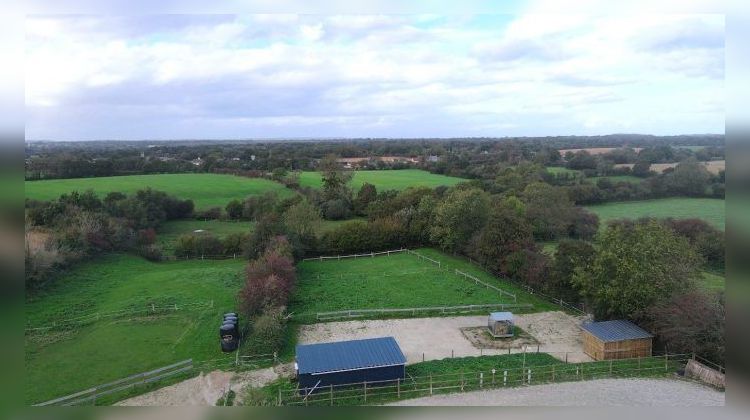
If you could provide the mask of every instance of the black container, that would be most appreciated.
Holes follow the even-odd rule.
[[[229,322],[233,322],[231,323],[237,324],[238,322],[238,318],[233,316],[227,316],[229,317],[225,317],[223,321],[224,323]]]
[[[238,316],[237,313],[231,312],[223,314],[224,318],[231,316],[236,317]]]
[[[239,341],[236,324],[228,323],[224,323],[220,328],[220,337],[221,348],[223,352],[229,352],[237,350]]]

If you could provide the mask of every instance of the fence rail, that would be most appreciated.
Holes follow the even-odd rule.
[[[394,314],[403,313],[415,315],[418,313],[433,313],[438,312],[443,314],[449,313],[473,312],[488,309],[497,309],[501,310],[512,309],[529,309],[533,308],[533,304],[477,304],[475,305],[445,306],[435,307],[399,308],[357,309],[316,313],[316,319],[321,320],[346,319],[362,317],[374,314]]]
[[[193,370],[193,362],[191,358],[183,361],[149,371],[129,376],[116,381],[96,386],[79,392],[37,404],[34,406],[64,406],[79,405],[87,402],[96,403],[96,399],[110,394],[153,382],[188,371]]]
[[[437,394],[550,383],[624,377],[670,375],[686,364],[690,357],[683,354],[569,364],[559,364],[540,366],[527,366],[515,368],[498,368],[486,370],[414,377],[410,376],[399,380],[364,382],[336,385],[322,385],[313,392],[303,389],[279,389],[276,404],[281,405],[350,405],[387,402],[401,399],[431,396]]]
[[[203,309],[208,309],[213,308],[214,304],[213,300],[205,302],[177,303],[166,305],[159,305],[153,304],[137,309],[125,309],[116,311],[102,312],[97,312],[73,318],[58,319],[49,324],[41,326],[28,326],[25,330],[26,333],[42,332],[54,329],[61,329],[72,328],[84,325],[104,319],[109,319],[118,318],[126,316],[156,314],[182,310]]]
[[[513,298],[513,301],[516,302],[517,300],[516,295],[512,293],[506,291],[495,286],[489,284],[481,280],[474,276],[456,269],[455,268],[455,273],[473,281],[478,285],[480,284],[486,287],[497,291],[501,294],[507,295]]]
[[[400,249],[383,251],[379,252],[374,252],[355,254],[344,255],[328,256],[322,256],[316,257],[304,258],[303,261],[317,261],[334,260],[338,260],[350,258],[357,258],[370,257],[370,258],[381,255],[386,255],[388,256],[392,254],[408,251],[405,247]]]

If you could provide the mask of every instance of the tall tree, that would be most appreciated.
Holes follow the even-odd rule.
[[[435,213],[434,224],[431,229],[431,239],[439,245],[442,249],[454,252],[462,250],[468,243],[473,234],[483,227],[487,219],[489,200],[487,193],[478,189],[452,189],[437,207]]]
[[[677,235],[670,229],[655,221],[645,223],[631,224],[613,224],[598,237],[597,244],[598,251],[596,256],[586,270],[577,270],[573,277],[573,282],[593,308],[598,317],[611,318],[626,317],[638,319],[643,317],[644,310],[656,302],[669,298],[677,290],[693,287],[700,274],[699,268],[701,260],[687,240]]]
[[[323,188],[323,196],[326,201],[338,199],[344,199],[351,202],[351,192],[348,185],[352,178],[352,172],[344,170],[338,162],[335,155],[326,155],[320,162],[320,170],[322,178]]]

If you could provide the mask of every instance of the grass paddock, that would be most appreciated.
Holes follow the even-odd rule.
[[[442,185],[447,186],[452,186],[468,180],[460,178],[431,173],[426,171],[414,169],[406,169],[402,170],[368,170],[354,171],[351,185],[355,192],[366,182],[375,185],[378,190],[402,190],[411,187],[427,187],[434,188]],[[319,172],[302,172],[300,175],[300,186],[314,188],[322,188],[322,180]]]
[[[679,219],[690,218],[700,218],[710,223],[721,230],[725,230],[725,200],[706,198],[666,198],[650,200],[608,203],[597,205],[584,206],[589,210],[598,215],[602,224],[610,220],[617,219],[634,219],[645,217],[665,218],[670,217]]]

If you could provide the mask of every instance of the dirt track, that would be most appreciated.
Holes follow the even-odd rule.
[[[273,368],[267,368],[258,370],[238,373],[221,371],[214,371],[147,393],[122,401],[116,404],[123,406],[211,406],[230,389],[237,393],[237,402],[241,397],[241,391],[244,386],[260,387],[280,377]]]
[[[573,382],[471,392],[459,394],[449,394],[401,401],[388,405],[415,406],[720,406],[725,404],[725,394],[712,388],[698,384],[681,380],[663,379],[603,379],[594,381]]]
[[[461,332],[461,328],[483,326],[487,323],[487,316],[464,316],[458,317],[347,321],[308,325],[301,328],[299,338],[299,344],[305,344],[386,336],[394,336],[406,357],[409,364],[429,360],[435,360],[449,357],[478,356],[482,354],[507,354],[507,350],[489,349],[481,350],[473,345]],[[569,362],[590,361],[591,359],[583,353],[579,326],[582,319],[557,311],[516,315],[514,322],[540,342],[539,351],[548,353],[562,360],[567,357]],[[527,351],[537,352],[537,347],[527,347]],[[523,349],[513,349],[512,352],[519,352]]]

